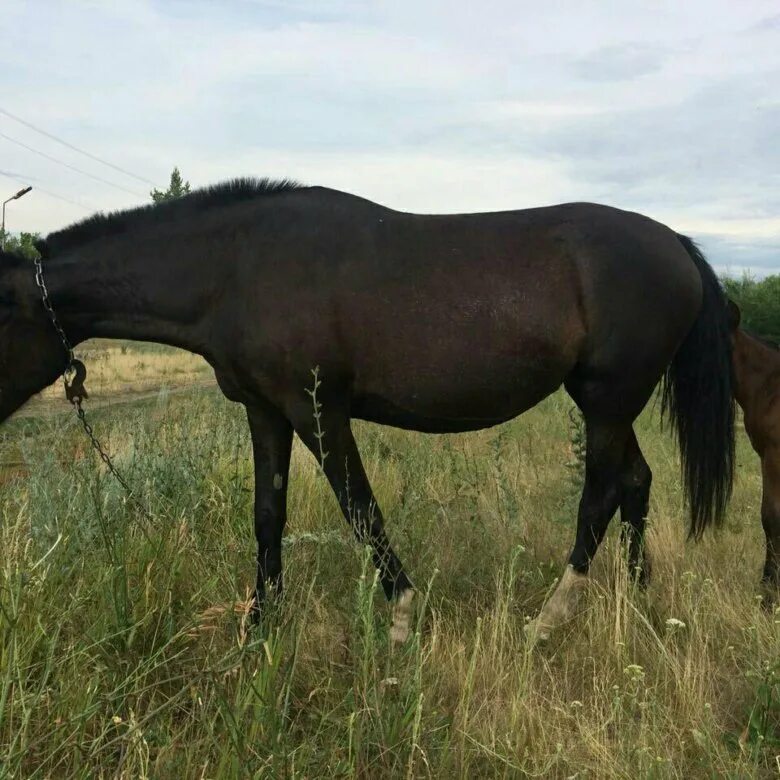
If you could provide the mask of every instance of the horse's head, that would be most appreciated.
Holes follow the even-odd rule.
[[[727,309],[729,326],[732,333],[736,331],[740,324],[741,318],[741,313],[737,304],[729,298],[727,301]]]
[[[67,362],[65,350],[43,306],[40,292],[35,280],[35,268],[32,261],[15,254],[0,251],[0,421],[4,420],[32,396],[53,382],[63,371]]]

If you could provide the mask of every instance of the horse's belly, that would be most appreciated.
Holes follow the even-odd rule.
[[[443,433],[483,429],[512,419],[535,405],[558,388],[568,372],[561,367],[543,369],[531,368],[521,374],[515,365],[513,372],[496,376],[489,372],[466,376],[448,370],[437,376],[428,371],[414,386],[405,387],[403,383],[389,377],[385,387],[374,387],[365,392],[358,392],[353,398],[351,416],[369,421],[422,432]]]
[[[352,408],[352,416],[359,419],[399,428],[427,433],[453,433],[478,430],[494,426],[513,418],[525,410],[520,410],[516,413],[497,417],[469,417],[449,418],[422,413],[402,408],[383,398],[375,397],[364,397],[355,401]]]

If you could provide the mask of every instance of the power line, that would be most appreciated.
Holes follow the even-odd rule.
[[[36,184],[34,188],[34,192],[40,192],[45,194],[52,198],[65,202],[78,207],[88,212],[92,212],[96,210],[94,207],[87,206],[82,203],[75,201],[41,187]],[[0,175],[23,186],[27,184],[24,180],[11,176],[4,172],[0,171]]]
[[[41,129],[13,114],[0,106],[0,113],[38,133],[54,141],[93,160],[144,183],[157,187],[154,182],[92,154],[46,131]]]
[[[27,145],[1,132],[0,137],[19,146],[43,157],[53,162],[71,170],[112,187],[123,191],[137,197],[146,198],[145,194],[140,193],[129,189],[103,178],[80,169],[56,158]]]

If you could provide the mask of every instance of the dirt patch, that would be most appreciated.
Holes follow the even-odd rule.
[[[90,394],[90,398],[83,404],[87,411],[107,407],[135,403],[155,398],[163,391],[170,395],[176,395],[198,389],[206,389],[218,386],[214,378],[193,381],[173,386],[164,385],[134,391],[128,387],[115,392],[96,394]],[[60,383],[60,392],[59,397],[53,392],[37,396],[12,415],[10,419],[46,416],[73,413],[70,405],[65,398],[64,391]]]

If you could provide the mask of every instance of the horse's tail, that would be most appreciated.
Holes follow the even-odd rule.
[[[734,467],[734,407],[730,333],[725,296],[716,275],[700,250],[690,238],[678,234],[679,239],[699,271],[703,292],[701,309],[691,330],[675,355],[664,376],[662,404],[663,413],[671,422],[679,442],[685,494],[690,507],[691,517],[690,535],[698,539],[709,525],[721,523],[731,492]]]

